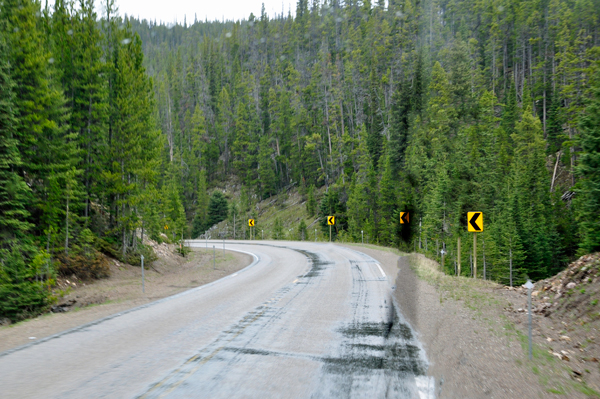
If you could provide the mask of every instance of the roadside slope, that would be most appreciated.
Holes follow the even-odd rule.
[[[510,302],[506,296],[504,287],[491,282],[447,276],[438,271],[437,263],[417,254],[405,255],[394,249],[348,244],[346,246],[368,254],[380,262],[388,275],[392,273],[396,283],[395,298],[403,314],[419,334],[419,338],[425,347],[430,364],[428,374],[435,377],[437,398],[582,398],[593,397],[586,385],[574,379],[564,364],[547,352],[547,348],[542,344],[544,337],[534,335],[534,358],[532,362],[528,361],[525,335],[521,330],[524,325],[515,325],[505,312]]]
[[[71,285],[67,295],[60,299],[57,307],[64,311],[50,312],[22,322],[0,328],[0,353],[19,346],[93,321],[114,314],[199,286],[212,282],[243,268],[252,262],[252,257],[242,253],[230,251],[216,251],[216,269],[213,264],[213,251],[200,248],[193,251],[185,258],[178,256],[171,256],[167,253],[159,253],[159,259],[148,266],[145,272],[145,293],[142,293],[141,276],[141,268],[121,263],[114,260],[110,260],[111,274],[109,278],[88,283],[75,282],[65,277],[64,283]]]

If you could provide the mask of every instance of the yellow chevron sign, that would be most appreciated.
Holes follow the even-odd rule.
[[[409,212],[400,212],[400,224],[409,224]]]
[[[468,232],[483,232],[484,227],[483,226],[483,213],[481,212],[468,212],[467,219]]]

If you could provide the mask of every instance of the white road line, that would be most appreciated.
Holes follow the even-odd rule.
[[[386,275],[383,270],[379,264],[377,264],[377,266],[382,274],[382,275],[385,279]]]

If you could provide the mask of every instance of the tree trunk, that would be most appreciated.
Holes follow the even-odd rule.
[[[66,210],[66,225],[65,246],[65,256],[67,256],[68,258],[69,238],[69,195],[68,191],[69,189],[67,185],[67,189]]]

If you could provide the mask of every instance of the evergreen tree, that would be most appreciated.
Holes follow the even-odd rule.
[[[272,234],[272,238],[276,240],[284,240],[285,238],[285,234],[283,230],[283,225],[280,218],[278,217],[277,217],[274,222]]]
[[[215,191],[211,196],[209,201],[208,208],[207,229],[218,223],[228,218],[228,214],[229,208],[227,200],[223,194],[219,191]]]
[[[577,171],[581,179],[579,183],[577,192],[580,197],[577,201],[579,210],[578,217],[582,239],[580,245],[582,253],[600,251],[600,228],[598,216],[600,211],[600,69],[597,69],[594,76],[591,92],[592,96],[587,105],[584,116],[580,120],[581,135],[579,140],[582,150]]]
[[[206,230],[208,222],[208,217],[209,201],[210,201],[207,190],[206,177],[204,170],[202,170],[199,177],[196,208],[196,212],[193,220],[192,237],[194,238],[198,237]]]
[[[543,277],[556,268],[555,229],[551,212],[549,189],[549,177],[545,167],[545,143],[542,137],[542,130],[539,120],[534,118],[529,107],[524,112],[522,121],[517,122],[513,136],[516,147],[512,173],[517,207],[517,228],[521,241],[526,249],[525,260],[527,267],[527,272],[531,278],[538,279]]]
[[[390,162],[393,169],[393,174],[397,177],[404,166],[406,149],[408,145],[409,131],[409,119],[412,108],[412,94],[407,81],[400,84],[394,96],[394,103],[392,107],[392,119],[389,148],[390,156]]]
[[[111,112],[111,122],[112,136],[109,140],[109,168],[104,174],[113,203],[111,207],[117,216],[115,230],[120,236],[122,255],[124,259],[130,243],[129,238],[140,223],[139,216],[134,205],[139,201],[144,185],[152,184],[155,177],[158,158],[158,133],[152,113],[153,107],[153,95],[151,82],[146,75],[143,63],[143,54],[141,50],[141,40],[137,34],[132,34],[129,29],[121,31],[122,36],[115,49],[113,100]],[[175,171],[171,167],[170,173],[171,177]]]
[[[298,239],[302,241],[307,240],[308,236],[307,235],[307,227],[305,221],[302,219],[301,219],[299,224],[298,231]]]
[[[15,240],[24,236],[31,227],[27,220],[30,215],[26,207],[30,190],[18,173],[18,168],[21,164],[21,160],[15,131],[16,121],[14,114],[14,98],[13,91],[14,85],[9,73],[9,66],[7,58],[7,47],[0,34],[0,243],[0,248],[7,250],[10,245],[15,245]]]
[[[32,190],[36,212],[32,214],[37,235],[47,233],[49,246],[52,237],[51,230],[56,232],[52,246],[67,244],[68,233],[66,232],[69,194],[79,191],[75,186],[79,183],[70,176],[80,174],[77,168],[80,163],[81,155],[76,146],[77,134],[69,130],[65,100],[61,93],[53,84],[51,77],[54,60],[46,50],[46,41],[37,16],[41,15],[39,4],[28,0],[12,0],[4,2],[0,12],[0,20],[5,21],[4,26],[9,49],[8,56],[11,67],[11,74],[15,84],[16,132],[22,161],[18,168],[19,173],[27,177],[27,182]]]
[[[315,187],[311,184],[308,189],[308,197],[306,203],[306,208],[309,215],[310,216],[316,215],[315,214],[316,210],[316,201],[314,193]]]
[[[36,256],[32,264],[28,266],[19,248],[14,247],[7,251],[5,250],[0,251],[3,262],[3,266],[0,270],[0,317],[5,317],[14,322],[38,314],[46,309],[51,302],[49,292],[47,288],[48,283],[35,280],[36,275],[44,264],[48,261],[44,255]]]

